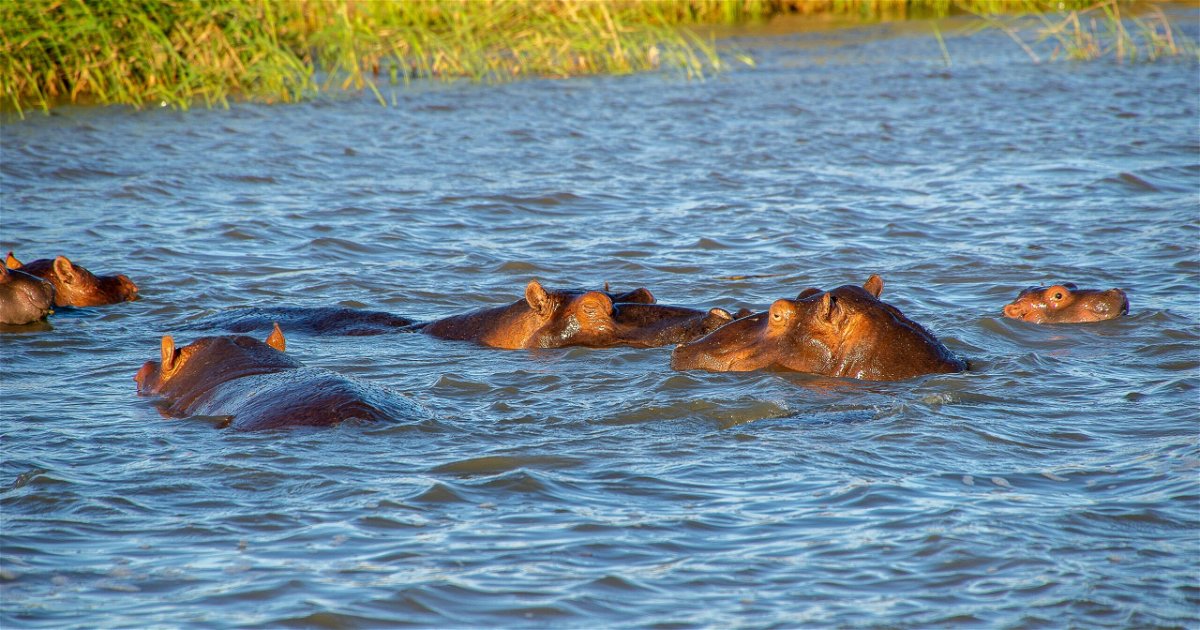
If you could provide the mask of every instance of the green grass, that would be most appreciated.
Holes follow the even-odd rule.
[[[1110,0],[1098,3],[1065,0],[1068,13],[1057,12],[1058,0],[291,0],[0,0],[0,109],[48,109],[62,102],[188,107],[194,104],[225,105],[234,97],[276,102],[296,101],[330,89],[369,89],[383,101],[377,86],[419,79],[466,79],[493,82],[528,76],[565,77],[599,73],[620,74],[672,67],[690,76],[703,76],[725,66],[712,41],[696,34],[698,25],[750,23],[781,14],[824,15],[863,21],[945,16],[965,12],[981,15],[985,23],[1014,35],[1035,20],[1043,38],[1054,39],[1065,57],[1084,58],[1113,54],[1121,58],[1142,59],[1188,50],[1162,15],[1123,20],[1126,5]]]

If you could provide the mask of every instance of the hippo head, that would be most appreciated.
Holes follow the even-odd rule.
[[[73,263],[63,255],[50,260],[37,260],[23,266],[10,251],[5,262],[7,267],[22,270],[50,281],[56,289],[55,306],[83,307],[107,305],[137,299],[137,286],[123,274],[100,276],[95,275],[83,267]]]
[[[548,291],[534,279],[526,286],[525,299],[531,311],[531,316],[536,323],[536,329],[523,345],[532,348],[552,348],[576,345],[593,346],[610,344],[609,340],[616,334],[617,325],[613,318],[613,301],[609,294],[599,291],[576,292],[572,291]]]
[[[553,348],[571,346],[603,347],[620,346],[653,347],[693,340],[733,320],[733,316],[723,309],[715,308],[707,311],[656,304],[652,295],[645,289],[615,295],[598,291],[575,292],[565,291],[547,291],[533,280],[526,288],[526,301],[538,323],[538,328],[523,347]]]
[[[177,348],[170,335],[162,337],[160,361],[147,361],[134,377],[139,395],[160,395],[171,399],[194,398],[224,382],[252,374],[272,372],[299,366],[299,362],[284,354],[286,341],[277,323],[265,342],[245,336],[217,336],[200,338],[181,348]]]
[[[39,278],[18,270],[9,270],[5,265],[0,265],[0,324],[8,324],[17,325],[29,323],[42,319],[52,312],[55,293],[53,285]]]
[[[1036,323],[1079,323],[1109,320],[1128,313],[1129,305],[1125,292],[1119,289],[1100,290],[1079,289],[1072,282],[1048,287],[1030,287],[1023,290],[1013,302],[1005,306],[1003,312],[1005,317]]]
[[[676,370],[744,371],[764,369],[780,369],[870,380],[899,380],[929,373],[962,371],[966,365],[950,353],[936,338],[895,308],[877,299],[883,288],[883,280],[873,274],[862,287],[846,285],[827,292],[806,288],[795,300],[781,299],[774,302],[768,311],[737,320],[692,343],[681,345],[673,351],[671,365]]]

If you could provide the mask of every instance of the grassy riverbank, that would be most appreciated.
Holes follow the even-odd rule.
[[[667,67],[698,76],[723,67],[713,43],[697,35],[692,26],[761,21],[782,13],[836,16],[866,21],[941,16],[963,11],[986,16],[999,12],[1037,14],[1058,8],[1120,11],[1117,1],[1071,0],[647,0],[405,0],[26,0],[0,2],[0,108],[11,109],[49,108],[61,102],[178,106],[226,104],[231,97],[292,102],[325,89],[375,89],[378,84],[421,78],[465,78],[492,82],[523,76],[563,77],[599,73],[627,73]],[[1074,28],[1065,21],[1053,36],[1086,53],[1105,52],[1094,29],[1084,29],[1076,14]],[[998,28],[1012,28],[989,17]],[[1043,16],[1048,29],[1057,24]],[[1165,37],[1175,43],[1168,26]]]

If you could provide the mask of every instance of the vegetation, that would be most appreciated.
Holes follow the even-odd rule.
[[[1178,53],[1184,46],[1160,12],[1158,21],[1136,21],[1137,37],[1125,26],[1118,0],[1005,0],[225,0],[0,0],[0,108],[49,108],[59,102],[166,104],[186,109],[191,103],[224,104],[233,96],[271,101],[295,101],[325,89],[376,89],[380,82],[402,83],[415,78],[468,78],[480,81],[499,81],[521,76],[563,77],[597,73],[628,73],[673,66],[694,77],[723,67],[714,45],[687,26],[752,22],[783,13],[836,16],[868,21],[912,17],[941,17],[965,11],[983,16],[984,23],[1005,30],[1037,57],[1017,33],[1028,30],[1028,23],[1011,20],[1038,20],[1044,36],[1058,42],[1065,56],[1077,58],[1109,54],[1128,59]],[[1057,13],[1064,2],[1070,13]]]

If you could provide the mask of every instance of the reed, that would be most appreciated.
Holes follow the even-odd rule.
[[[420,78],[501,81],[523,76],[562,77],[599,73],[618,74],[674,67],[689,76],[703,76],[726,65],[712,41],[697,34],[696,25],[754,22],[784,13],[839,16],[865,21],[944,16],[968,10],[1010,31],[1018,27],[990,16],[999,12],[1037,15],[1044,38],[1053,38],[1070,58],[1087,58],[1113,49],[1121,57],[1151,58],[1187,49],[1162,15],[1136,18],[1132,35],[1116,0],[1093,6],[1080,0],[1065,0],[1069,13],[1049,15],[1060,6],[1059,0],[202,0],[0,0],[0,109],[47,109],[60,102],[143,105],[226,105],[232,97],[272,101],[295,101],[329,89],[370,89],[383,101],[377,86]]]

